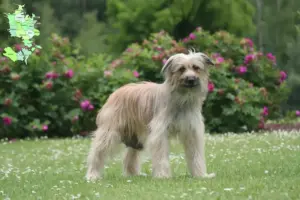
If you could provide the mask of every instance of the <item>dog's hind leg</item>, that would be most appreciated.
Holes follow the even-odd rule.
[[[140,174],[140,166],[139,157],[140,151],[137,149],[133,149],[135,148],[128,147],[123,161],[123,167],[124,172],[123,172],[125,176],[138,175]]]
[[[94,137],[92,141],[91,147],[88,155],[87,162],[87,168],[86,179],[89,180],[95,180],[101,177],[100,172],[104,171],[103,170],[106,158],[112,153],[114,149],[120,142],[120,138],[118,132],[107,130],[100,128],[98,128],[94,133]]]

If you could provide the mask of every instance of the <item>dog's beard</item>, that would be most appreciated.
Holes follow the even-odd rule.
[[[202,89],[200,85],[190,86],[182,85],[180,85],[174,89],[173,93],[181,94],[181,96],[197,96],[201,95],[201,93]]]
[[[202,90],[201,86],[201,82],[199,81],[196,82],[192,84],[188,84],[184,82],[179,85],[179,87],[184,88],[188,91],[191,90],[195,89],[196,90]]]
[[[201,93],[205,93],[206,91],[204,87],[203,89],[203,85],[206,85],[200,82],[202,81],[200,81],[192,85],[185,84],[184,82],[179,83],[175,83],[171,84],[172,92],[177,93],[182,93],[180,94],[184,95],[188,93],[195,93],[195,95],[201,95]]]

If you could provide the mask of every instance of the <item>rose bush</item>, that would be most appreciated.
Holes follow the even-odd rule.
[[[105,55],[96,55],[86,59],[78,54],[78,49],[72,45],[67,38],[62,38],[54,34],[52,37],[52,46],[50,52],[36,51],[28,60],[27,66],[21,62],[13,62],[4,57],[0,57],[0,115],[1,119],[0,126],[0,138],[10,138],[23,137],[42,136],[46,135],[50,137],[55,136],[65,137],[80,134],[85,134],[89,131],[95,128],[95,116],[97,111],[112,91],[123,84],[137,80],[133,73],[125,69],[121,69],[112,76],[108,75],[104,76],[105,69],[111,61],[109,57]],[[18,51],[22,48],[18,44],[14,50]]]
[[[37,51],[28,59],[28,65],[18,62],[12,62],[4,57],[0,57],[0,115],[2,122],[0,126],[0,138],[9,137],[8,138],[34,136],[69,136],[77,134],[84,135],[95,128],[95,119],[97,111],[101,107],[108,97],[114,90],[127,83],[145,80],[159,82],[163,81],[160,71],[163,65],[170,56],[176,53],[186,53],[190,47],[210,55],[216,65],[210,69],[209,95],[204,105],[203,111],[206,122],[207,131],[220,133],[227,132],[241,132],[262,129],[266,119],[276,119],[280,114],[280,104],[286,100],[288,91],[285,81],[288,75],[276,66],[276,58],[270,53],[264,55],[256,50],[252,41],[248,38],[241,39],[223,31],[212,34],[198,28],[181,41],[176,41],[164,31],[152,34],[150,38],[144,40],[142,44],[133,43],[117,58],[113,59],[108,55],[103,54],[84,57],[78,54],[78,49],[72,45],[67,38],[62,38],[56,35],[52,36],[52,46],[50,52]],[[20,50],[19,45],[15,50]]]
[[[0,99],[0,106],[1,116],[3,121],[0,125],[0,137],[22,137],[47,135],[52,136],[56,135],[65,136],[71,135],[70,128],[71,121],[68,114],[74,108],[78,107],[77,102],[72,100],[75,86],[73,77],[77,75],[78,61],[76,57],[76,53],[72,52],[72,46],[67,38],[61,38],[54,34],[51,39],[53,44],[51,52],[45,52],[37,50],[29,57],[27,65],[21,62],[13,62],[3,57],[2,58],[0,77],[1,92]],[[21,45],[16,45],[15,51],[20,51],[22,47]]]

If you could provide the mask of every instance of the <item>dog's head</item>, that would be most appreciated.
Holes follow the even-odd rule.
[[[190,52],[187,54],[179,53],[181,54],[176,54],[170,57],[165,64],[162,69],[162,73],[163,73],[166,81],[175,89],[185,90],[200,89],[205,91],[207,88],[209,74],[208,71],[209,66],[214,65],[211,59],[203,53],[199,52],[188,51]]]

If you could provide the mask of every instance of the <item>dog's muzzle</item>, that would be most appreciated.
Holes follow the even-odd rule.
[[[194,76],[189,76],[185,78],[184,81],[184,86],[190,88],[195,87],[201,84],[200,83],[200,82],[198,77]]]

